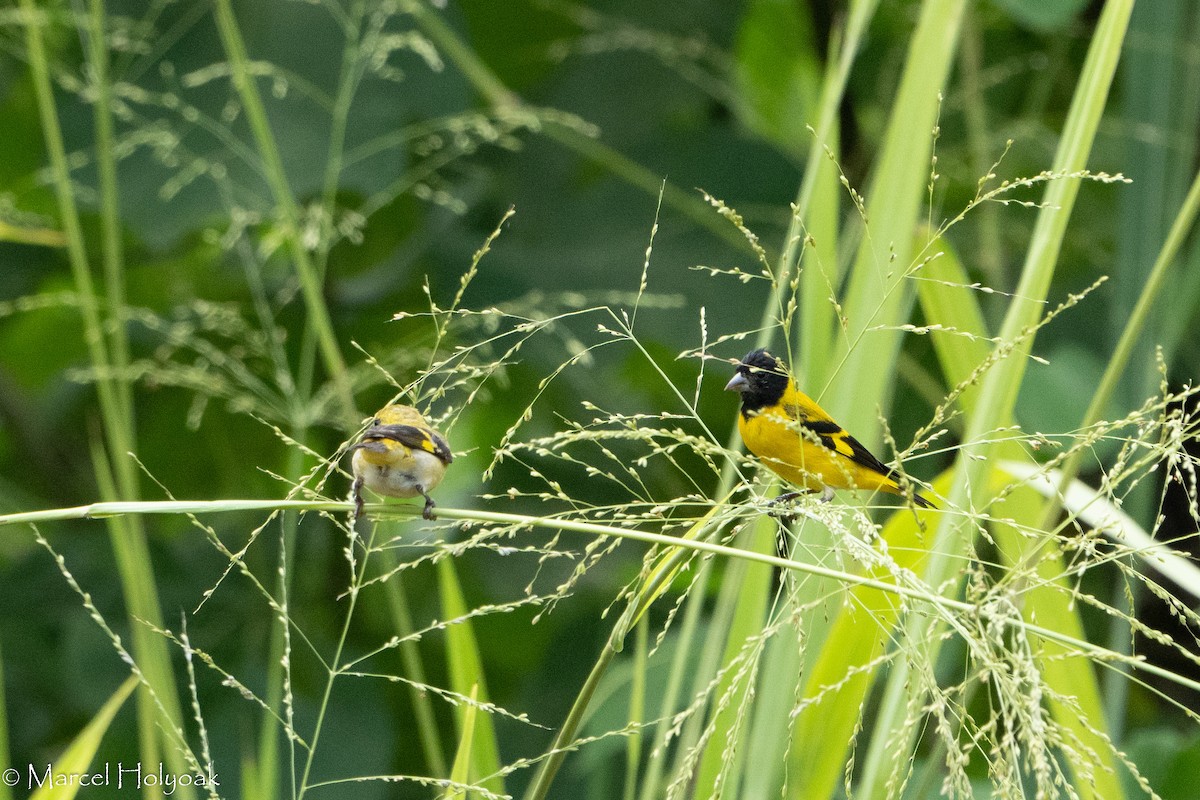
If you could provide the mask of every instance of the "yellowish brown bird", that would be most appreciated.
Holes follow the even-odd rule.
[[[353,495],[355,500],[356,518],[362,514],[363,507],[362,490],[364,486],[379,494],[398,498],[425,497],[425,505],[421,516],[432,521],[435,503],[429,494],[441,481],[453,457],[446,439],[429,425],[421,413],[411,406],[389,405],[378,411],[359,443],[352,446]]]
[[[742,402],[738,423],[739,432],[748,449],[776,474],[805,491],[821,491],[829,498],[834,489],[849,488],[884,492],[905,496],[906,492],[893,477],[893,472],[836,422],[815,401],[799,390],[783,364],[763,348],[746,354],[725,389],[741,393]],[[914,492],[911,499],[921,508],[937,508],[932,502]]]

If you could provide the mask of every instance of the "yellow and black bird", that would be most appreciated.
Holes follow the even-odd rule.
[[[816,402],[799,390],[781,362],[763,348],[746,354],[725,389],[741,393],[742,403],[738,423],[739,432],[748,449],[780,477],[806,491],[822,491],[830,497],[833,489],[850,488],[906,495],[892,475],[892,471],[828,415]],[[914,492],[913,500],[919,507],[936,508],[934,504]]]
[[[388,405],[378,412],[358,443],[353,446],[352,469],[354,475],[353,492],[357,518],[363,510],[362,489],[364,485],[378,494],[401,498],[424,496],[425,504],[422,514],[425,519],[434,519],[432,511],[435,505],[429,493],[440,483],[453,458],[446,439],[430,426],[420,412],[411,406]]]

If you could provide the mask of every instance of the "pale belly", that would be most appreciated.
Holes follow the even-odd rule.
[[[361,476],[366,487],[379,494],[401,498],[409,498],[428,493],[440,483],[444,473],[444,465],[435,455],[419,450],[410,450],[407,457],[395,460],[397,463],[382,465],[373,462],[363,450],[357,450],[353,456],[354,473]]]

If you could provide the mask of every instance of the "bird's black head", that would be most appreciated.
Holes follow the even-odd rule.
[[[789,381],[788,373],[781,362],[764,349],[758,349],[747,354],[741,361],[734,376],[726,386],[726,390],[739,392],[742,396],[742,410],[743,414],[776,404],[782,399]]]

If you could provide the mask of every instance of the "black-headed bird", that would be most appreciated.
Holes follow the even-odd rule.
[[[821,491],[831,498],[833,489],[850,488],[907,495],[892,475],[892,471],[835,421],[812,399],[800,391],[782,363],[763,348],[746,354],[725,389],[741,393],[742,402],[738,423],[739,432],[748,449],[776,474],[805,491]],[[916,505],[926,508],[937,507],[915,491],[911,496]]]
[[[357,518],[363,510],[362,489],[364,485],[378,494],[401,498],[422,496],[426,499],[422,515],[426,519],[434,519],[432,511],[435,505],[429,493],[440,483],[453,458],[446,439],[430,426],[420,412],[411,406],[388,405],[378,412],[358,443],[353,446],[352,469],[354,475],[353,492]]]

